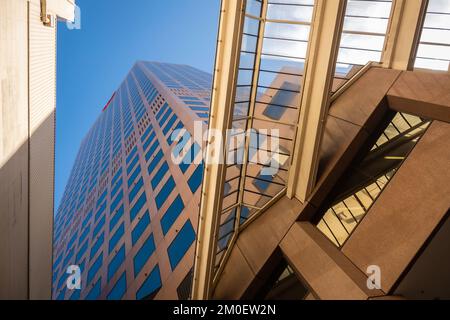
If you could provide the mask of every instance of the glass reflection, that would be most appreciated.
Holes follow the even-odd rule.
[[[341,247],[349,237],[393,177],[396,172],[425,132],[431,122],[415,116],[401,113],[397,113],[379,137],[377,141],[361,161],[354,163],[343,176],[332,192],[332,205],[326,209],[323,215],[316,225],[336,246]]]

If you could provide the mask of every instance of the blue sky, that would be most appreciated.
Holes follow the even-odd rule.
[[[81,30],[69,30],[63,22],[58,25],[57,105],[55,188],[55,208],[58,207],[79,147],[82,140],[100,113],[103,107],[120,84],[136,60],[146,60],[187,64],[205,71],[212,73],[214,62],[220,0],[131,0],[125,2],[121,0],[76,0],[81,10]]]

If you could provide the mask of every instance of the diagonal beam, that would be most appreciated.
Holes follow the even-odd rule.
[[[300,116],[298,123],[296,139],[294,148],[292,168],[289,177],[287,193],[289,197],[296,197],[303,203],[311,193],[315,183],[318,164],[318,157],[325,116],[329,106],[331,87],[335,69],[341,32],[344,18],[346,4],[345,0],[330,1],[324,0],[316,0],[316,10],[312,27],[312,31],[303,87]]]

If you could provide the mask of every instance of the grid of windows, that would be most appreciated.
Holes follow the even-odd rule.
[[[197,212],[185,209],[186,191],[192,191],[192,197],[199,188],[202,178],[203,166],[187,162],[178,166],[171,161],[174,148],[188,146],[191,156],[199,156],[201,146],[191,143],[187,145],[190,139],[174,142],[172,133],[181,129],[190,137],[189,131],[184,129],[185,121],[204,121],[209,110],[210,92],[212,76],[188,66],[138,62],[127,76],[82,142],[59,208],[55,216],[53,280],[53,297],[61,299],[97,299],[101,296],[113,300],[122,299],[131,285],[127,280],[126,274],[134,274],[138,283],[132,286],[136,291],[130,295],[141,299],[151,297],[163,285],[160,278],[158,259],[150,259],[157,246],[153,237],[153,228],[160,228],[159,232],[167,236],[176,220],[182,219],[182,223]],[[72,292],[65,287],[67,267],[73,264],[82,266],[82,276],[88,284],[80,291]],[[176,245],[171,257],[183,258],[182,245]],[[145,278],[140,270],[152,270]],[[152,210],[156,207],[155,217],[161,221],[154,221]],[[178,186],[185,191],[179,195]],[[131,248],[126,247],[127,242],[131,244]]]
[[[315,0],[289,1],[261,0],[247,0],[245,8],[245,15],[239,60],[237,81],[234,89],[235,103],[233,110],[232,128],[236,132],[230,136],[230,142],[227,148],[227,160],[235,164],[227,166],[225,181],[226,191],[223,196],[219,233],[223,235],[217,243],[217,252],[215,260],[216,270],[220,264],[232,235],[236,230],[228,230],[234,226],[230,219],[234,219],[239,223],[243,224],[252,216],[261,211],[265,205],[285,189],[296,127],[296,122],[298,118],[304,68],[307,55]],[[273,136],[277,136],[278,148],[274,150],[271,146]],[[278,133],[265,132],[266,129],[277,129]],[[245,135],[250,130],[254,131],[253,135]],[[270,170],[271,179],[263,179],[268,175]]]
[[[450,71],[450,1],[446,0],[429,0],[423,28],[416,58],[415,65],[416,68],[437,70],[442,71]]]

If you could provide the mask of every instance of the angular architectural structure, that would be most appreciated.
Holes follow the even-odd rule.
[[[141,61],[136,64],[108,103],[82,143],[60,206],[55,217],[53,279],[53,298],[58,299],[187,299],[190,293],[201,185],[203,173],[201,141],[194,141],[194,127],[204,130],[208,124],[211,85],[211,75],[188,66],[146,62]],[[71,290],[66,283],[72,279],[67,271],[69,266],[78,266],[81,272],[81,290]]]
[[[450,150],[450,0],[223,0],[222,5],[212,99],[210,127],[225,134],[231,127],[259,132],[268,128],[279,128],[279,148],[271,151],[277,170],[275,174],[262,174],[262,170],[272,166],[274,162],[257,162],[252,155],[255,151],[264,151],[266,147],[253,143],[250,135],[243,134],[240,145],[226,148],[228,154],[242,153],[243,164],[226,166],[209,161],[208,145],[201,203],[192,293],[194,299],[450,299],[450,279],[446,270],[449,266]]]

